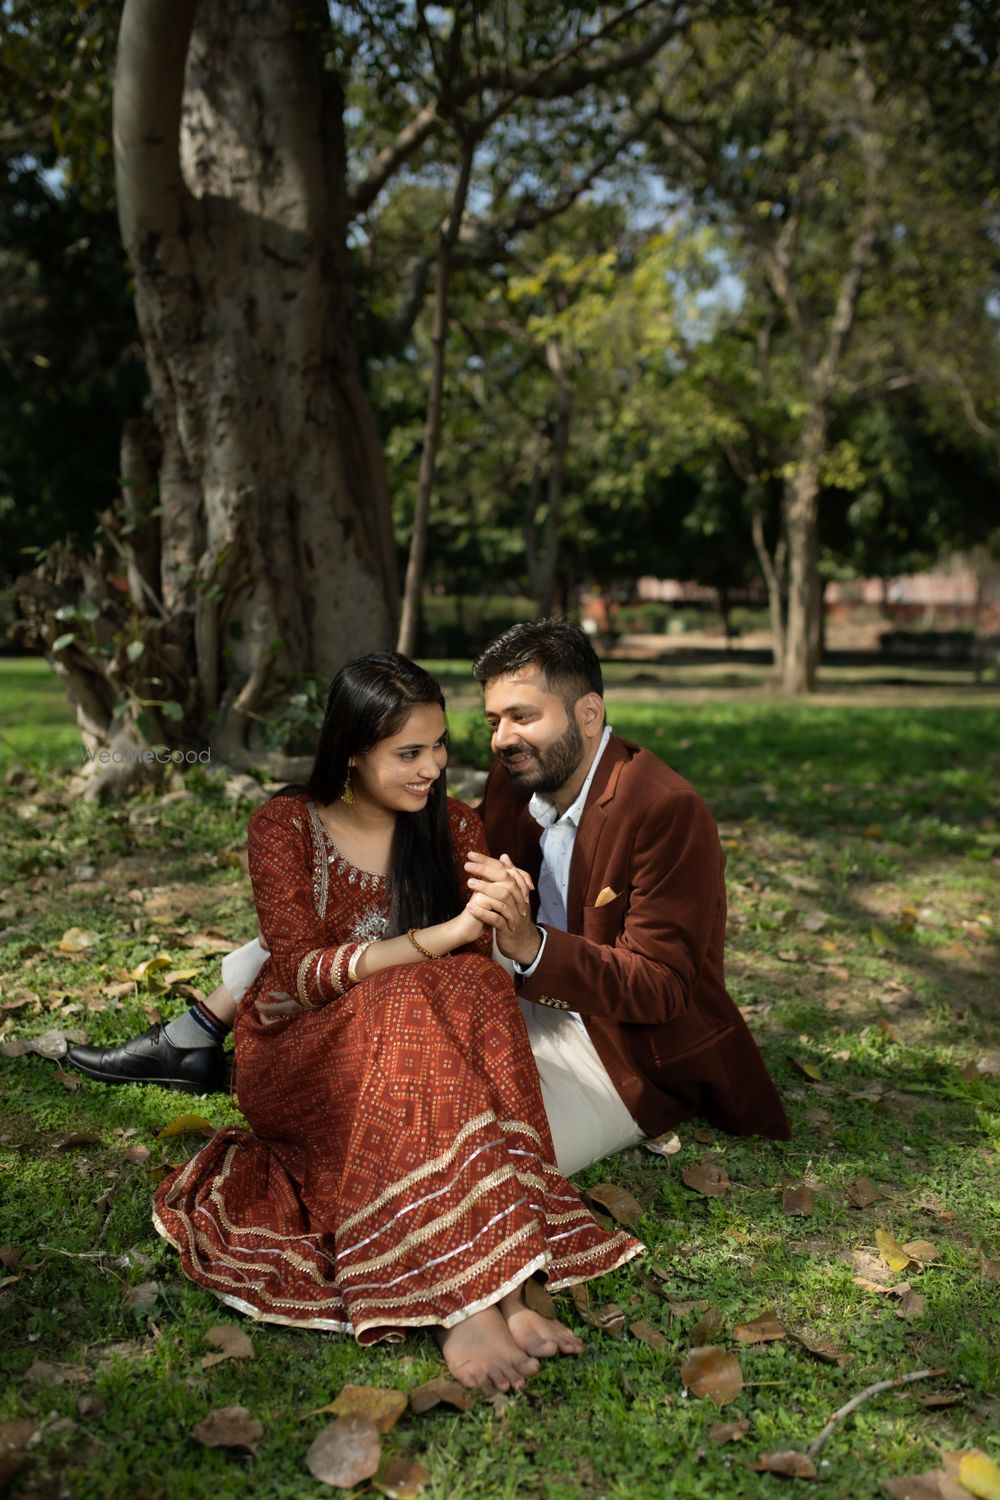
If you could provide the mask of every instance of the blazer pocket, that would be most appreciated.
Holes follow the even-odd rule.
[[[587,905],[583,907],[583,936],[593,941],[607,945],[613,945],[615,939],[621,931],[627,902],[626,894],[624,891],[601,906]]]

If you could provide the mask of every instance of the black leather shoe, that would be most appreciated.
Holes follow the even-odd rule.
[[[195,1094],[225,1091],[227,1074],[226,1055],[221,1046],[213,1045],[196,1048],[175,1047],[165,1036],[163,1025],[158,1023],[145,1032],[111,1049],[77,1045],[67,1050],[66,1061],[90,1078],[107,1084],[154,1083],[169,1089]]]

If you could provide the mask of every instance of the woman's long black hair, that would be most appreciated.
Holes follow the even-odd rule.
[[[346,780],[351,757],[366,753],[381,741],[401,731],[411,711],[417,706],[435,703],[445,710],[445,698],[437,681],[409,659],[394,652],[374,652],[345,666],[336,674],[329,691],[315,759],[305,790],[321,805],[339,799]],[[397,815],[390,856],[389,887],[391,905],[387,937],[452,918],[462,907],[447,808],[445,773],[433,785],[424,807],[416,812]]]

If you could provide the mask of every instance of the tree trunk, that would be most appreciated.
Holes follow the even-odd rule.
[[[776,675],[781,679],[784,669],[786,640],[785,619],[784,572],[786,557],[786,540],[784,536],[779,539],[773,557],[767,546],[764,530],[761,488],[754,483],[749,490],[752,537],[767,589],[772,642],[773,663]]]
[[[281,683],[311,672],[327,677],[347,659],[392,641],[396,592],[388,490],[375,426],[361,382],[348,264],[345,145],[339,80],[321,62],[330,22],[320,0],[124,0],[115,83],[114,127],[119,209],[123,240],[131,261],[161,453],[158,476],[162,537],[157,595],[186,644],[197,687],[186,730],[207,732],[221,758],[246,763],[248,730]]]
[[[432,325],[432,364],[416,500],[403,595],[397,650],[411,657],[416,649],[425,565],[430,504],[436,475],[436,462],[441,430],[445,377],[445,360],[448,331],[448,295],[452,256],[463,218],[476,145],[475,139],[470,137],[463,142],[462,155],[448,220],[439,245]]]
[[[782,685],[787,693],[797,695],[814,691],[821,648],[822,587],[819,572],[819,516],[820,468],[827,440],[828,415],[821,403],[814,403],[807,415],[794,471],[786,482],[784,511],[789,563],[789,589],[786,640]]]
[[[556,338],[546,340],[545,352],[547,364],[555,382],[555,412],[550,441],[546,515],[542,545],[537,551],[532,580],[532,589],[537,614],[541,617],[551,615],[554,611],[559,570],[560,534],[572,407],[572,387],[567,360]]]

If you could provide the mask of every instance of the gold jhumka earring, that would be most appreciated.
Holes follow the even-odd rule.
[[[354,797],[351,779],[351,769],[349,765],[340,795],[340,799],[343,804],[348,806],[352,805],[354,801]]]

